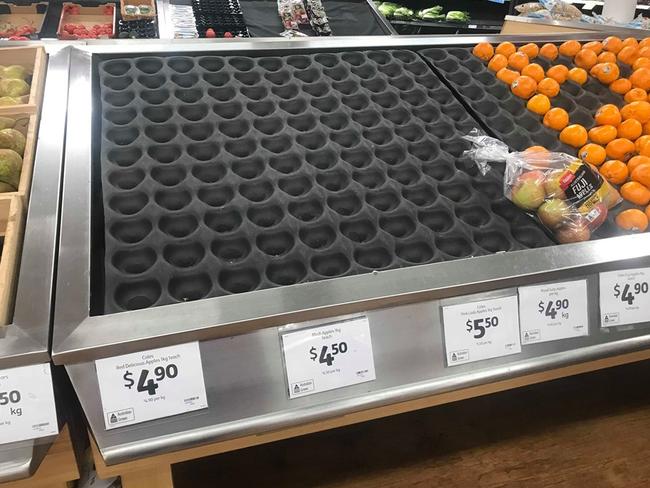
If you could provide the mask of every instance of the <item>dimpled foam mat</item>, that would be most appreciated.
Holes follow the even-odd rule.
[[[577,154],[577,149],[560,142],[558,132],[544,126],[541,122],[543,117],[529,111],[526,107],[526,101],[512,94],[508,85],[497,79],[495,73],[487,69],[487,65],[471,54],[472,48],[460,47],[434,48],[422,50],[421,54],[450,85],[455,86],[458,94],[487,129],[514,149],[520,151],[534,145],[542,145],[549,150]],[[552,106],[564,108],[568,112],[571,124],[580,124],[588,129],[595,126],[594,115],[597,109],[604,104],[613,103],[619,106],[623,106],[623,97],[612,92],[593,77],[589,77],[589,81],[582,86],[570,80],[561,85],[560,93],[550,101]],[[570,68],[574,67],[571,59],[560,56],[553,63],[539,57],[531,61],[539,64],[546,70],[554,64],[563,64]]]
[[[102,113],[99,152],[102,191],[94,195],[104,217],[104,269],[93,276],[93,294],[105,297],[99,313],[115,312],[344,276],[553,244],[546,234],[528,217],[504,198],[498,174],[479,175],[474,163],[460,157],[468,145],[460,137],[477,124],[423,60],[412,51],[371,51],[258,57],[185,56],[116,58],[97,62]]]

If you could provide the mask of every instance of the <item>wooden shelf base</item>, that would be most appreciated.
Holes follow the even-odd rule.
[[[40,466],[32,477],[20,480],[4,483],[0,483],[0,488],[68,488],[68,483],[79,479],[79,472],[70,437],[70,433],[66,425],[59,434],[59,435],[48,451]]]

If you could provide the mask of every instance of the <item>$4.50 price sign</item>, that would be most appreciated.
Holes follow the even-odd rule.
[[[339,354],[345,354],[348,350],[347,342],[341,342],[339,343],[334,343],[330,345],[322,345],[318,354],[316,346],[312,346],[309,352],[310,358],[313,362],[317,360],[319,364],[327,364],[327,366],[332,366],[335,360],[335,356]]]
[[[543,342],[588,335],[588,312],[587,283],[585,279],[576,281],[524,287],[519,288],[521,332],[521,339],[524,344]]]
[[[600,301],[601,323],[602,328],[650,321],[650,268],[633,269],[600,273]]]
[[[281,339],[285,361],[290,399],[360,383],[375,380],[374,362],[368,317],[364,316],[281,334]]]
[[[110,429],[205,408],[208,407],[199,346],[197,342],[193,342],[98,360],[96,366],[106,429]]]
[[[54,435],[58,433],[58,426],[50,366],[49,364],[37,364],[33,365],[0,370],[0,444],[8,443]]]
[[[484,301],[443,307],[443,319],[445,339],[445,346],[448,366],[460,364],[517,353],[521,351],[517,302],[517,296],[489,299]]]

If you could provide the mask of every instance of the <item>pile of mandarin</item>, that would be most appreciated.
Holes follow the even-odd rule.
[[[473,54],[487,64],[488,69],[496,73],[498,79],[510,85],[513,94],[527,101],[527,109],[540,115],[545,126],[559,132],[559,139],[564,143],[578,149],[579,157],[599,169],[603,177],[613,184],[620,185],[620,192],[623,198],[637,207],[621,211],[616,217],[616,223],[621,229],[631,232],[643,232],[648,228],[650,220],[650,95],[650,37],[638,42],[635,38],[622,39],[612,35],[601,42],[595,41],[582,44],[575,40],[566,41],[559,46],[549,43],[539,46],[533,42],[518,48],[510,42],[502,42],[496,48],[487,42],[481,42],[474,47]],[[603,105],[594,113],[595,126],[588,129],[579,124],[571,124],[566,109],[552,106],[552,99],[559,94],[562,84],[569,80],[581,85],[588,81],[590,75],[622,97],[625,102],[620,108],[612,104]],[[575,67],[571,69],[562,64],[553,65],[545,71],[541,65],[532,61],[539,56],[550,62],[556,60],[560,55],[572,59]],[[628,66],[632,72],[629,78],[622,77],[620,66]]]

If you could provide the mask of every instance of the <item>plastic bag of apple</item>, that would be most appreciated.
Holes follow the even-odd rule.
[[[593,232],[604,223],[608,215],[608,211],[622,201],[619,192],[601,176],[596,168],[568,154],[551,152],[537,145],[522,152],[510,152],[508,146],[499,140],[488,136],[475,129],[464,138],[470,141],[473,147],[464,153],[475,161],[483,174],[488,173],[493,162],[504,162],[504,194],[516,205],[527,212],[549,229],[560,243],[580,242],[589,240]]]

